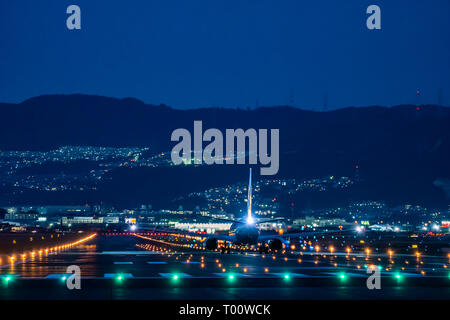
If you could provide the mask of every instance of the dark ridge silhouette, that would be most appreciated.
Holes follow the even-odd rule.
[[[364,182],[346,197],[350,199],[365,198],[390,200],[394,203],[413,202],[444,206],[450,202],[435,179],[450,179],[450,108],[434,105],[382,107],[352,107],[326,112],[315,112],[286,106],[276,107],[262,107],[250,110],[215,108],[179,110],[163,105],[150,105],[133,98],[117,99],[98,96],[78,95],[48,95],[29,99],[19,104],[0,104],[0,150],[50,150],[66,145],[110,146],[148,146],[153,153],[170,150],[174,144],[170,140],[171,132],[177,128],[186,128],[193,132],[193,120],[203,120],[203,129],[216,128],[223,130],[227,128],[280,128],[280,170],[277,177],[319,177],[327,175],[340,175],[353,176],[356,163],[360,166],[360,175]],[[104,185],[96,195],[89,195],[89,200],[108,199],[114,202],[131,204],[151,202],[166,201],[173,195],[202,189],[206,186],[245,180],[246,173],[242,166],[220,166],[216,167],[165,169],[136,170],[132,172],[118,170],[111,173],[116,178],[114,183]]]

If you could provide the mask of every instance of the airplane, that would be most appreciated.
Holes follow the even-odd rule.
[[[225,219],[216,219],[233,223],[231,231],[231,235],[213,235],[209,237],[204,241],[206,250],[216,250],[218,247],[218,241],[223,241],[237,245],[256,245],[261,244],[259,250],[261,253],[269,248],[275,251],[281,250],[284,245],[288,244],[287,238],[307,236],[320,234],[324,233],[335,232],[337,231],[310,232],[294,233],[279,235],[261,235],[257,225],[262,223],[273,222],[280,222],[284,218],[268,219],[260,220],[256,221],[252,214],[252,170],[250,167],[247,204],[247,218],[239,220]],[[229,248],[223,248],[222,250],[230,251]],[[267,242],[268,246],[265,245]]]

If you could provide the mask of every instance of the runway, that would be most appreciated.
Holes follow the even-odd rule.
[[[176,299],[447,299],[450,295],[450,279],[445,259],[431,256],[421,258],[422,263],[404,265],[405,256],[400,256],[394,264],[388,266],[384,258],[367,259],[363,254],[330,254],[310,252],[297,252],[282,254],[239,253],[223,254],[198,250],[187,250],[179,251],[131,236],[99,236],[91,241],[57,254],[48,254],[20,263],[0,267],[0,277],[12,279],[7,290],[1,290],[0,297],[7,299]],[[77,265],[81,268],[82,290],[68,290],[61,280],[69,265]],[[368,290],[366,284],[367,276],[366,267],[375,263],[380,268],[382,280],[382,290]]]

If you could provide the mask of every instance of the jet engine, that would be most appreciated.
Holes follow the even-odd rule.
[[[205,242],[205,248],[212,251],[217,249],[218,247],[218,240],[215,238],[207,238]]]
[[[282,249],[283,247],[283,243],[280,239],[276,238],[274,239],[273,239],[269,242],[269,246],[272,251],[278,251]]]

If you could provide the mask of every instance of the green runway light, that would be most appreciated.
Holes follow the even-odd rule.
[[[338,276],[342,281],[346,280],[346,274],[342,272],[338,274]]]
[[[117,283],[118,282],[122,282],[123,278],[123,276],[122,275],[118,275],[116,278]]]
[[[61,277],[61,281],[64,282],[66,280],[66,276],[62,276],[64,277]]]
[[[400,273],[396,273],[395,276],[395,277],[397,280],[401,280],[403,278],[401,274]]]
[[[13,279],[9,276],[5,276],[4,278],[3,276],[3,281],[6,287],[7,285],[8,287],[9,282]]]
[[[290,275],[289,274],[285,274],[284,277],[285,280],[289,280],[290,279]]]

